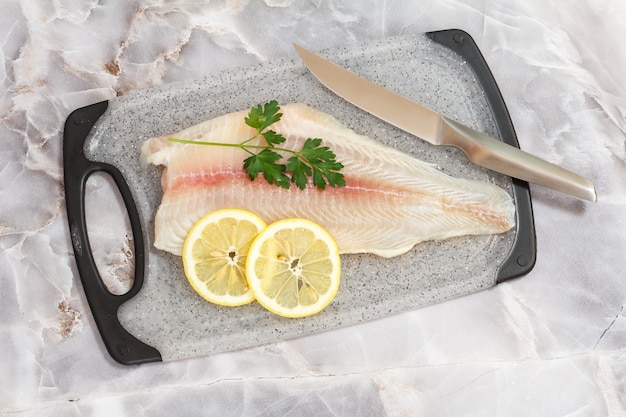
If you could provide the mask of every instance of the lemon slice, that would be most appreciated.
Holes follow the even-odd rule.
[[[250,246],[246,263],[246,274],[251,289],[258,302],[268,310],[281,316],[294,318],[312,315],[324,309],[334,298],[339,288],[341,271],[339,252],[335,241],[320,225],[305,219],[284,219],[271,224],[259,233]]]
[[[236,306],[249,303],[254,300],[254,296],[248,285],[245,275],[245,269],[246,257],[251,243],[258,233],[266,226],[265,222],[256,215],[247,211],[236,209],[223,209],[212,212],[201,219],[190,229],[183,246],[182,259],[185,273],[190,284],[203,298],[215,304],[227,306]]]

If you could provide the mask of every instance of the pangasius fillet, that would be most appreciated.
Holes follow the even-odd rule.
[[[372,253],[388,258],[404,253],[420,242],[466,235],[497,234],[511,229],[515,221],[515,207],[508,193],[495,185],[480,181],[457,178],[445,174],[435,166],[361,135],[344,126],[332,116],[302,104],[289,104],[281,107],[282,119],[270,128],[286,137],[285,147],[300,149],[306,138],[323,138],[323,144],[335,152],[338,161],[344,164],[345,186],[319,190],[311,185],[302,191],[294,185],[288,190],[269,184],[261,176],[252,182],[243,170],[242,162],[248,155],[240,148],[176,143],[168,141],[169,136],[189,140],[239,143],[253,136],[255,131],[243,122],[248,111],[236,112],[215,118],[170,135],[146,140],[141,150],[144,161],[165,167],[162,176],[163,197],[155,218],[155,247],[179,255],[187,233],[194,223],[209,212],[222,208],[238,208],[252,211],[269,223],[281,219],[295,217],[307,218],[321,225],[335,238],[341,253]]]

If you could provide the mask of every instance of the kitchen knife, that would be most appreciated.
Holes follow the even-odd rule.
[[[597,197],[594,186],[588,179],[520,150],[435,112],[419,104],[365,79],[299,46],[294,44],[296,50],[308,68],[319,81],[336,94],[362,109],[395,126],[435,145],[451,145],[460,148],[473,163],[500,173],[587,200],[595,202]]]

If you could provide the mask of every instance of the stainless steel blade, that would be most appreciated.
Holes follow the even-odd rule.
[[[590,201],[597,201],[594,185],[585,178],[500,141],[443,116],[419,104],[355,74],[297,45],[293,45],[308,68],[319,81],[336,94],[360,108],[393,125],[435,145],[449,145],[456,146],[463,150],[470,160],[479,165],[518,179],[534,183]]]

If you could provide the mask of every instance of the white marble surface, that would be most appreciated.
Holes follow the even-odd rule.
[[[626,416],[626,266],[626,88],[623,80],[626,73],[626,3],[621,0],[555,2],[540,0],[428,0],[364,1],[226,0],[210,2],[184,1],[0,1],[1,5],[0,202],[0,414],[23,416],[309,415],[436,416]],[[292,54],[293,41],[315,49],[354,41],[449,28],[463,28],[474,37],[499,83],[523,149],[585,175],[595,182],[600,200],[593,205],[538,187],[531,187],[537,228],[538,261],[529,275],[476,294],[374,322],[243,351],[174,362],[125,367],[114,362],[105,351],[83,295],[72,253],[64,206],[61,153],[63,121],[73,109],[138,89]],[[102,220],[93,233],[120,251],[101,251],[98,262],[115,277],[125,277],[123,226],[112,216],[96,213]],[[103,177],[90,181],[89,200],[98,203],[111,197]],[[118,282],[121,293],[127,284]]]

